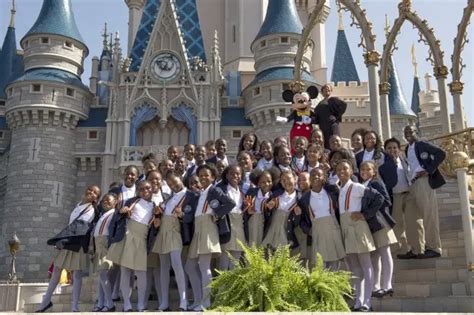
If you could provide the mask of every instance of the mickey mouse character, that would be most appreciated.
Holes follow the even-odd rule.
[[[314,114],[311,108],[311,99],[315,99],[318,95],[319,92],[316,86],[310,86],[305,92],[295,93],[291,90],[285,90],[282,94],[283,101],[292,102],[292,111],[288,117],[277,116],[277,122],[287,122],[292,121],[294,122],[290,132],[291,155],[294,155],[293,140],[294,138],[303,136],[309,140],[313,129],[312,126]]]

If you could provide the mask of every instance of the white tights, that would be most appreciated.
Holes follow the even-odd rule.
[[[181,250],[171,251],[169,254],[160,254],[161,286],[162,298],[160,307],[160,310],[165,310],[169,308],[169,292],[170,272],[170,268],[173,268],[178,289],[180,300],[180,308],[185,310],[187,309],[186,292],[186,288],[185,277],[181,257]]]
[[[53,272],[50,279],[47,290],[40,305],[39,306],[38,310],[45,308],[51,301],[52,295],[54,291],[59,283],[60,278],[62,269],[56,266],[54,266]],[[80,293],[82,285],[82,270],[77,270],[73,272],[73,282],[72,301],[72,305],[71,309],[74,313],[74,311],[79,311],[78,306],[80,298]]]
[[[220,255],[219,262],[219,270],[225,271],[226,270],[231,270],[235,267],[233,262],[228,255],[232,255],[237,261],[239,260],[242,253],[241,251],[225,251]]]
[[[371,252],[371,256],[374,275],[373,286],[374,292],[381,289],[386,290],[392,289],[392,275],[394,266],[390,248],[388,245],[379,248],[375,251]],[[382,279],[382,286],[381,283],[381,277]]]
[[[109,308],[113,307],[112,293],[112,289],[111,282],[109,276],[109,270],[100,270],[98,274],[97,293],[98,297],[97,306],[100,308],[105,306]]]
[[[132,309],[130,298],[132,289],[130,283],[130,278],[133,271],[137,279],[138,303],[137,307],[139,311],[146,309],[146,291],[147,275],[146,271],[135,271],[131,269],[121,266],[120,269],[121,274],[120,279],[120,289],[122,293],[123,303],[123,310],[127,311]]]
[[[371,307],[371,300],[373,281],[373,269],[372,267],[370,253],[362,253],[360,254],[348,254],[346,257],[347,264],[355,279],[353,279],[356,297],[354,308],[359,308],[362,306]]]
[[[212,275],[210,267],[211,263],[212,254],[203,254],[198,256],[197,258],[188,259],[185,266],[186,273],[187,273],[190,281],[193,293],[194,299],[194,304],[197,305],[201,304],[202,306],[206,308],[210,307],[210,290],[208,287],[211,281]]]

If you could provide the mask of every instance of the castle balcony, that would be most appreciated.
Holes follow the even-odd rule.
[[[154,145],[152,146],[125,146],[120,148],[120,161],[119,159],[120,167],[122,168],[132,165],[141,166],[141,159],[146,155],[150,153],[155,153],[159,162],[163,158],[167,156],[168,145]]]

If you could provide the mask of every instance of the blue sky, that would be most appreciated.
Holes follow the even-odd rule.
[[[92,56],[100,55],[102,44],[101,34],[104,22],[108,23],[110,31],[120,31],[122,42],[122,47],[126,53],[128,21],[128,10],[123,0],[72,0],[75,17],[79,29],[90,51],[85,64],[85,72],[81,79],[88,84]],[[413,7],[423,19],[427,19],[435,34],[441,42],[441,46],[445,53],[444,60],[446,65],[451,69],[451,56],[453,48],[453,42],[467,0],[414,0]],[[407,22],[403,27],[398,38],[398,49],[394,54],[394,59],[402,84],[403,91],[408,103],[412,102],[411,98],[413,79],[413,70],[410,51],[411,45],[415,42],[421,88],[425,88],[424,77],[425,72],[432,72],[432,65],[424,59],[428,56],[428,47],[422,43],[418,43],[418,32]],[[366,9],[368,18],[373,24],[374,30],[377,36],[377,48],[381,53],[384,37],[385,13],[391,22],[398,16],[397,0],[361,0],[361,5]],[[474,82],[473,60],[474,52],[473,29],[472,24],[468,29],[468,38],[471,42],[466,45],[463,55],[464,63],[468,66],[464,70],[462,80],[465,84],[463,98],[466,115],[469,126],[474,126],[474,95],[472,91]],[[33,24],[39,13],[42,4],[42,0],[17,0],[16,28],[18,42]],[[360,34],[359,30],[349,26],[350,22],[349,14],[344,14],[344,22],[346,33],[360,78],[363,82],[367,80],[367,71],[362,58],[362,49],[357,46]],[[326,48],[328,68],[328,77],[330,77],[337,33],[338,20],[335,2],[331,1],[332,10],[326,25]],[[3,41],[9,20],[11,0],[0,0],[0,40]],[[452,112],[452,98],[449,93],[448,100]],[[451,83],[452,79],[450,75],[447,81]],[[434,79],[431,84],[436,88]]]

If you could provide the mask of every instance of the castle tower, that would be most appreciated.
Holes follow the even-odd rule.
[[[242,95],[245,99],[245,106],[246,117],[251,120],[259,137],[263,139],[273,139],[275,135],[288,133],[291,124],[276,125],[276,116],[288,116],[292,108],[282,100],[282,91],[289,88],[289,84],[294,80],[294,62],[303,27],[299,18],[294,0],[269,0],[266,17],[251,47],[254,54],[256,75],[253,81],[243,90]],[[303,69],[311,69],[312,49],[315,43],[311,43],[303,58]],[[315,84],[315,79],[309,72],[303,71],[302,78],[307,85]]]
[[[76,134],[74,130],[79,120],[87,118],[92,95],[87,87],[81,81],[84,58],[88,55],[88,50],[76,26],[70,0],[45,0],[37,20],[21,41],[21,45],[24,50],[24,74],[7,86],[6,116],[11,133],[10,159],[8,164],[7,185],[1,231],[4,239],[16,232],[23,244],[17,260],[17,267],[20,279],[28,281],[45,281],[53,252],[51,247],[46,245],[46,240],[58,232],[67,224],[70,213],[76,202],[76,189],[77,161],[75,157]],[[2,246],[0,250],[1,268],[1,278],[6,276],[6,260],[9,255]]]

